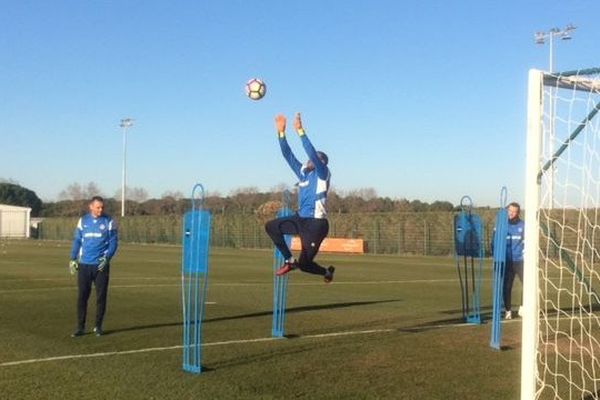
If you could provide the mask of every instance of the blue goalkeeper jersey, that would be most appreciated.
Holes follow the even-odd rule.
[[[282,153],[291,168],[299,180],[298,185],[298,216],[305,218],[327,218],[327,212],[326,204],[327,200],[327,195],[330,185],[330,172],[326,164],[319,159],[317,153],[305,133],[300,136],[304,148],[309,158],[316,167],[311,171],[307,171],[307,166],[300,163],[294,155],[285,137],[280,137],[279,141]]]
[[[118,245],[118,233],[115,221],[109,216],[104,214],[95,219],[89,212],[80,218],[74,233],[74,237],[71,252],[71,260],[77,259],[82,264],[98,265],[100,257],[105,257],[110,260],[116,252]]]
[[[508,225],[507,238],[507,242],[506,257],[507,261],[519,262],[523,261],[524,241],[524,221],[519,219],[515,221],[509,221]]]
[[[524,221],[520,219],[509,220],[507,229],[506,244],[506,261],[517,262],[523,261],[524,243]],[[491,245],[492,255],[494,252],[493,239],[492,237]],[[496,230],[494,227],[494,234]]]

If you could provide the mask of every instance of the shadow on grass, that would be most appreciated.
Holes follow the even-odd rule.
[[[280,347],[276,351],[262,352],[258,354],[241,356],[231,359],[218,362],[212,363],[210,368],[206,368],[203,364],[202,369],[203,373],[206,370],[210,372],[221,369],[226,368],[257,363],[260,364],[269,362],[275,359],[280,359],[285,356],[295,355],[315,351],[315,346],[312,344],[309,345],[285,349]]]
[[[446,310],[440,311],[440,313],[445,314],[458,314],[462,313],[462,309],[449,309],[451,310]],[[491,312],[492,308],[491,306],[481,306],[480,309],[482,311],[487,311]]]
[[[418,333],[427,331],[440,329],[455,325],[462,324],[466,324],[461,316],[457,318],[451,318],[440,320],[429,321],[424,323],[415,325],[410,327],[398,328],[397,331],[401,332],[414,333]]]
[[[593,303],[575,307],[563,307],[558,310],[555,310],[554,313],[548,312],[548,316],[555,316],[559,311],[562,313],[568,315],[572,314],[577,315],[581,313],[592,313],[600,311],[600,304]],[[488,320],[492,320],[492,307],[488,305],[480,307],[482,319]],[[459,309],[452,309],[440,311],[440,313],[449,315],[454,314],[461,314],[463,310]],[[512,309],[514,314],[515,309],[518,309],[518,306],[513,306]]]
[[[586,396],[581,399],[584,400],[589,400],[600,399],[600,390],[594,393],[587,394]]]
[[[337,309],[360,306],[385,303],[397,302],[402,300],[394,300],[365,301],[357,302],[348,302],[328,304],[317,305],[288,308],[286,311],[287,314],[292,313],[331,309]],[[119,329],[107,330],[103,331],[105,335],[124,332],[151,329],[174,326],[178,326],[182,325],[182,321],[167,323],[155,324],[127,327]],[[273,314],[272,310],[268,310],[254,313],[205,319],[203,322],[208,323],[258,317],[269,316]]]

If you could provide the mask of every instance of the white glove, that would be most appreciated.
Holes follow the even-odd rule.
[[[104,271],[105,268],[108,263],[108,259],[105,257],[101,257],[97,260],[99,261],[98,267],[98,271]]]
[[[79,262],[78,264],[77,260],[71,260],[69,263],[69,270],[71,275],[73,275],[77,272],[79,268]]]

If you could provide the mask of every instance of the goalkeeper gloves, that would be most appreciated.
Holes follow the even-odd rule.
[[[79,267],[77,260],[71,260],[69,263],[69,270],[71,275],[73,275],[78,271]]]
[[[104,271],[105,268],[108,263],[108,259],[105,257],[100,257],[98,260],[98,271]]]

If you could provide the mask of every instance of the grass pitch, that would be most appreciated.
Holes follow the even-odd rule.
[[[181,371],[181,308],[180,247],[122,245],[112,265],[105,327],[106,335],[98,338],[91,334],[75,339],[68,337],[75,327],[76,283],[67,270],[69,242],[8,241],[0,249],[0,397],[10,399],[195,399],[516,399],[519,393],[520,321],[503,323],[503,343],[508,349],[499,352],[489,349],[490,324],[475,326],[460,323],[460,294],[453,258],[443,257],[340,256],[322,254],[317,260],[337,267],[334,283],[325,285],[322,278],[293,271],[289,277],[286,339],[271,339],[272,297],[272,252],[223,249],[211,249],[208,300],[203,328],[203,374],[196,376]],[[483,310],[489,312],[490,280],[483,280]],[[88,320],[93,321],[95,300],[93,292],[89,305]],[[483,276],[489,279],[489,268]]]

